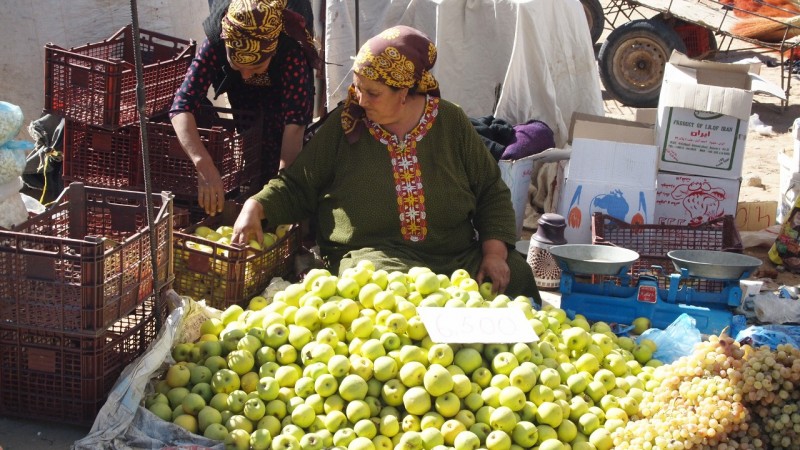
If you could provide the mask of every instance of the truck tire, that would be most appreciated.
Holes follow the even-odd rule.
[[[600,77],[608,93],[615,99],[627,106],[636,107],[657,107],[665,65],[674,49],[686,53],[685,44],[674,30],[663,22],[648,20],[633,20],[612,31],[602,45],[598,55]]]

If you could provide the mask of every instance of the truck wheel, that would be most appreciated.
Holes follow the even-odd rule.
[[[626,106],[637,107],[657,107],[665,65],[674,49],[686,54],[685,45],[676,32],[663,22],[647,20],[636,20],[627,23],[613,30],[602,45],[598,55],[600,77],[608,93]]]
[[[597,43],[603,32],[604,28],[604,12],[599,0],[580,0],[586,16],[589,27],[592,43],[593,44]]]

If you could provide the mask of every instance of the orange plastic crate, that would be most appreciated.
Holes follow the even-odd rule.
[[[0,392],[0,415],[5,416],[62,422],[81,425],[91,425],[124,368],[145,352],[158,333],[156,316],[167,317],[166,300],[156,301],[155,295],[151,295],[148,299],[128,315],[124,316],[99,334],[66,333],[44,328],[31,328],[4,324],[0,324],[0,378],[2,385]]]
[[[136,78],[132,28],[129,24],[104,41],[66,49],[51,43],[45,44],[45,111],[87,124],[111,129],[136,123],[138,119],[136,96]],[[170,107],[175,93],[182,83],[196,50],[196,43],[192,40],[184,40],[158,33],[140,29],[140,43],[145,95],[145,112],[148,117],[164,112]]]
[[[228,201],[222,214],[210,217],[183,230],[175,230],[174,235],[174,251],[175,289],[178,294],[189,296],[196,300],[205,299],[209,306],[219,309],[224,309],[234,304],[245,306],[253,296],[261,294],[273,277],[287,277],[293,268],[293,258],[301,244],[300,229],[299,225],[293,225],[288,232],[270,247],[257,251],[245,246],[236,246],[220,244],[194,235],[196,228],[202,225],[215,229],[221,225],[232,225],[241,206]],[[197,245],[205,245],[211,250],[207,253],[197,249]]]
[[[154,283],[145,193],[90,187],[73,182],[45,212],[32,218],[10,231],[0,230],[0,288],[0,324],[44,329],[61,332],[99,333],[140,305],[172,278],[172,198],[166,194],[153,194],[152,199],[156,232],[157,272],[156,287]]]
[[[62,175],[65,183],[78,182],[101,187],[139,189],[143,186],[139,128],[134,126],[126,127],[115,130],[108,130],[68,119],[65,124]]]

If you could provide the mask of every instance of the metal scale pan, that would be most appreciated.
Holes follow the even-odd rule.
[[[561,265],[563,271],[573,274],[618,276],[622,270],[627,268],[641,256],[636,252],[627,248],[588,244],[566,244],[552,247],[549,251]]]
[[[667,255],[672,261],[676,271],[682,272],[685,268],[689,277],[719,280],[737,280],[746,278],[757,268],[762,264],[761,260],[751,256],[735,253],[718,251],[696,250],[672,250]]]

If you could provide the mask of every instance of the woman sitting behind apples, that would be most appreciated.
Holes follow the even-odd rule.
[[[377,269],[406,271],[414,266],[426,266],[436,273],[449,274],[462,267],[479,283],[491,281],[494,293],[528,296],[541,303],[531,268],[513,246],[516,241],[515,218],[508,187],[502,179],[498,166],[460,107],[440,98],[438,83],[430,72],[438,55],[434,43],[418,30],[405,26],[395,26],[368,40],[359,51],[353,66],[354,78],[344,105],[333,112],[293,163],[246,202],[234,226],[233,242],[244,243],[262,239],[261,220],[271,223],[294,223],[313,216],[317,224],[316,242],[331,271],[341,273],[361,260],[371,260]]]

